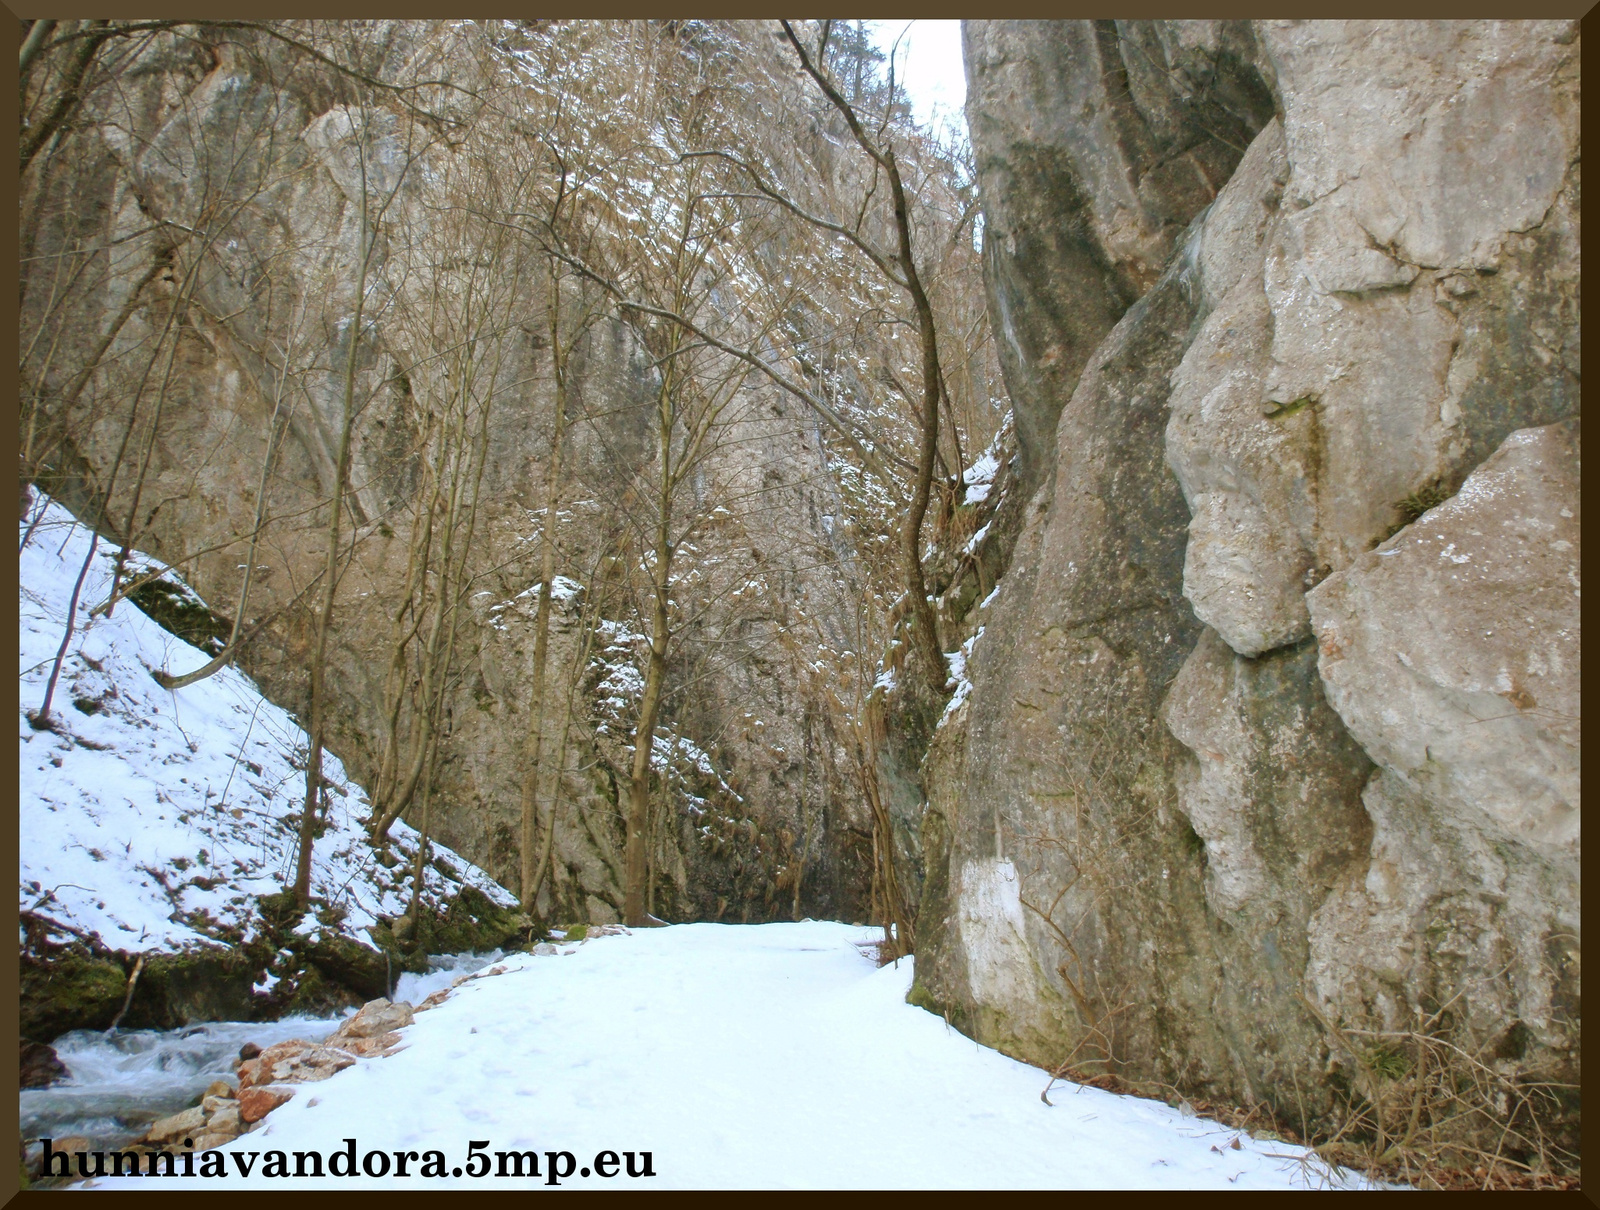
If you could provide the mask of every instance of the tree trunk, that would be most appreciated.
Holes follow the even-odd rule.
[[[630,927],[641,927],[647,924],[645,899],[648,875],[646,846],[648,841],[650,760],[659,705],[665,678],[665,608],[658,603],[653,626],[651,653],[636,734],[631,775],[625,851],[625,923]]]
[[[535,853],[545,702],[546,668],[548,660],[551,595],[555,564],[557,515],[560,498],[562,454],[566,417],[566,367],[560,337],[560,300],[559,277],[552,263],[549,324],[555,394],[553,428],[545,497],[545,514],[541,538],[541,574],[536,615],[533,681],[530,692],[530,718],[526,746],[526,763],[521,796],[520,885],[523,911],[533,912],[543,865],[542,854]]]
[[[322,599],[316,621],[311,657],[310,714],[305,798],[300,821],[294,894],[302,910],[309,905],[312,849],[314,843],[317,799],[322,779],[322,751],[325,723],[325,673],[327,640],[333,613],[338,577],[338,561],[344,503],[344,487],[348,475],[354,419],[355,372],[366,289],[367,272],[375,239],[369,244],[367,194],[363,170],[358,237],[361,253],[358,263],[353,319],[351,324],[343,393],[343,413],[326,545]]]
[[[30,716],[30,723],[37,731],[52,727],[50,714],[53,697],[62,667],[75,631],[76,614],[82,587],[97,552],[99,536],[95,533],[91,539],[90,547],[76,581],[70,600],[63,638],[54,661],[41,707]]]
[[[675,366],[671,356],[664,360],[658,411],[658,464],[660,476],[652,583],[651,646],[645,688],[636,730],[626,828],[624,916],[629,928],[647,924],[646,898],[648,875],[647,847],[649,835],[649,783],[654,734],[665,679],[667,650],[671,635],[668,609],[672,555],[671,541],[672,493],[671,439],[674,421]],[[680,341],[675,328],[669,352],[676,353]]]

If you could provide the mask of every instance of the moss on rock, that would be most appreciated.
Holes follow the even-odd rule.
[[[20,962],[20,1031],[22,1036],[45,1042],[73,1029],[106,1027],[115,1016],[126,992],[127,974],[116,961],[71,949],[45,955],[24,952]]]

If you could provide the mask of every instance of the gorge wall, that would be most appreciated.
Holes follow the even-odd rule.
[[[1283,1121],[1330,1129],[1344,1090],[1369,1090],[1374,1048],[1412,1031],[1454,1039],[1504,1072],[1576,1085],[1579,1068],[1580,143],[1576,22],[968,22],[969,117],[985,211],[988,285],[1030,493],[996,597],[969,620],[971,693],[938,730],[928,762],[918,973],[927,1002],[985,1041],[1024,1058],[1246,1104],[1268,1103]]]
[[[314,619],[307,590],[321,571],[348,367],[361,408],[352,436],[348,546],[329,639],[327,745],[370,790],[383,760],[390,659],[411,581],[427,458],[455,388],[450,350],[469,343],[438,319],[489,280],[453,227],[468,221],[450,183],[466,155],[462,130],[427,144],[395,114],[404,90],[353,110],[347,81],[269,37],[148,37],[120,67],[115,89],[88,99],[74,146],[33,177],[29,255],[45,261],[104,244],[64,312],[45,273],[27,275],[24,320],[57,344],[38,375],[60,398],[105,332],[115,335],[89,388],[53,417],[65,440],[39,482],[82,517],[131,515],[138,546],[179,566],[227,628],[240,585],[262,464],[271,464],[270,516],[244,620],[253,631],[239,662],[272,700],[307,718]],[[816,422],[787,395],[753,378],[723,414],[722,445],[685,491],[684,515],[706,514],[682,553],[684,607],[705,606],[674,647],[673,684],[656,744],[669,810],[654,841],[653,909],[666,919],[864,918],[871,825],[820,697],[830,687],[823,661],[859,649],[857,601],[862,590]],[[623,489],[652,459],[660,365],[630,326],[610,315],[589,326],[566,361],[569,432],[562,493],[545,760],[563,764],[552,872],[538,904],[546,919],[605,922],[620,918],[623,820],[643,638],[622,537],[644,508]],[[549,274],[529,259],[486,298],[497,358],[492,410],[467,444],[484,450],[465,607],[451,624],[462,659],[446,691],[430,809],[433,834],[516,890],[540,548],[556,391],[548,328]],[[482,86],[487,40],[466,23],[372,22],[350,33],[361,69],[376,78],[443,80],[443,111]],[[378,231],[355,367],[347,365],[360,248],[368,231]],[[205,232],[209,223],[227,234],[179,269],[161,239]],[[596,298],[567,283],[572,324]],[[176,354],[146,366],[171,322]],[[147,463],[137,497],[131,468],[143,449]],[[557,752],[569,692],[575,723]],[[577,75],[535,83],[580,91]],[[136,424],[125,401],[144,391]],[[718,500],[745,500],[736,516]]]

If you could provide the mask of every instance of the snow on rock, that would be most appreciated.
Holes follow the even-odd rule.
[[[61,933],[94,934],[109,950],[150,952],[248,940],[258,932],[257,897],[277,893],[292,879],[307,746],[304,733],[288,713],[266,701],[247,677],[230,667],[175,693],[161,688],[150,674],[157,669],[178,676],[207,662],[207,655],[167,632],[125,600],[107,617],[89,615],[109,594],[115,548],[102,544],[85,579],[72,641],[53,701],[53,730],[34,730],[27,716],[40,702],[61,639],[71,592],[88,553],[91,535],[66,510],[41,497],[42,516],[20,558],[19,786],[21,846],[19,906]],[[313,848],[312,895],[345,912],[337,931],[368,945],[365,928],[404,911],[409,901],[408,860],[391,872],[378,865],[360,823],[366,797],[332,754],[324,754],[324,773],[331,786],[328,826]],[[469,883],[505,907],[516,901],[479,869],[435,843],[425,893],[437,902]],[[390,833],[401,857],[414,850],[418,835],[402,822]]]
[[[970,505],[981,503],[987,499],[999,470],[999,461],[991,449],[982,455],[963,472],[963,481],[966,487],[963,503]]]
[[[227,1175],[205,1181],[207,1187],[531,1188],[548,1181],[549,1153],[570,1152],[568,1186],[640,1188],[951,1187],[1288,1189],[1356,1182],[1295,1146],[1251,1137],[1157,1102],[1059,1082],[1042,1102],[1048,1075],[961,1036],[940,1018],[904,1002],[913,977],[913,959],[879,969],[861,951],[881,934],[839,923],[809,922],[757,926],[683,925],[601,937],[549,953],[510,955],[414,1018],[390,1057],[349,1065],[272,1112],[258,1131],[220,1147]],[[273,1152],[342,1152],[352,1138],[359,1153],[415,1151],[408,1175],[281,1179],[264,1173]],[[604,1151],[648,1153],[653,1177],[605,1176],[587,1170]],[[495,1152],[537,1151],[542,1175],[497,1176]],[[469,1175],[468,1141],[486,1140],[490,1177]],[[97,1187],[138,1187],[144,1177],[94,1181]],[[435,1176],[417,1175],[433,1150],[442,1153]]]
[[[976,643],[983,635],[985,627],[980,626],[975,634],[965,641],[956,652],[945,653],[951,679],[955,684],[955,690],[940,719],[939,727],[962,707],[971,695],[973,686],[968,674],[968,666]]]

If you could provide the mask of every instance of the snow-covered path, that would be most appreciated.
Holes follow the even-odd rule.
[[[1061,1084],[1041,1103],[1046,1074],[978,1045],[903,999],[912,978],[912,961],[877,969],[855,946],[873,933],[841,924],[809,922],[758,926],[686,925],[598,937],[554,955],[514,954],[501,975],[469,981],[404,1033],[408,1048],[388,1058],[366,1061],[322,1083],[298,1086],[297,1097],[223,1152],[288,1152],[337,1152],[353,1136],[359,1151],[442,1151],[451,1169],[465,1165],[470,1140],[489,1140],[487,1152],[535,1150],[570,1154],[585,1168],[602,1152],[651,1152],[652,1178],[571,1176],[562,1187],[1024,1187],[1285,1188],[1328,1183],[1293,1158],[1299,1148],[1242,1137],[1240,1150],[1228,1146],[1237,1133],[1157,1103]],[[506,1188],[543,1182],[498,1177],[419,1179],[414,1159],[407,1179],[264,1180],[260,1161],[246,1180],[229,1154],[227,1184],[274,1188],[288,1185]],[[98,1182],[127,1187],[151,1183],[145,1178]]]

